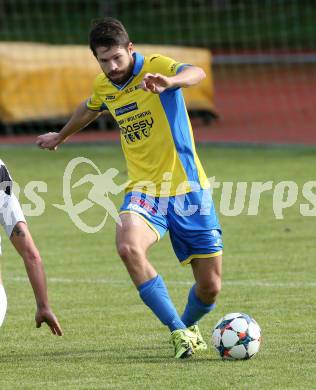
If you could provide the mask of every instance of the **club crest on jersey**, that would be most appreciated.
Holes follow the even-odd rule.
[[[135,102],[128,104],[123,106],[116,109],[115,110],[115,115],[118,116],[122,115],[127,113],[138,109],[137,103]]]

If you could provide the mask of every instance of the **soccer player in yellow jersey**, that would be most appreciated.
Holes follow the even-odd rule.
[[[170,58],[157,54],[146,57],[135,51],[124,26],[116,19],[106,18],[95,23],[90,32],[90,47],[102,70],[95,80],[92,96],[79,106],[69,121],[59,133],[50,133],[39,136],[37,142],[40,148],[54,150],[71,135],[77,132],[99,116],[101,111],[108,110],[121,128],[121,142],[127,165],[130,182],[120,212],[120,222],[117,226],[116,242],[118,251],[143,301],[170,330],[176,358],[185,358],[207,347],[199,331],[197,324],[202,317],[214,309],[216,297],[221,287],[222,249],[221,230],[214,208],[207,179],[196,152],[190,123],[182,94],[181,88],[195,85],[205,77],[204,71],[196,66],[179,63]],[[163,280],[149,261],[147,255],[149,248],[168,231],[176,255],[181,263],[191,265],[195,281],[188,295],[188,301],[183,313],[179,316],[170,298]]]

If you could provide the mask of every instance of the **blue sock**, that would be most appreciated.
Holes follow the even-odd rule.
[[[170,298],[165,284],[161,276],[157,275],[157,276],[142,284],[138,288],[140,296],[143,301],[154,313],[160,320],[163,324],[168,326],[171,332],[178,329],[185,329],[186,327],[180,318]]]
[[[216,307],[215,303],[209,305],[202,302],[197,296],[195,290],[195,285],[193,285],[189,292],[188,301],[181,319],[186,326],[189,327],[197,323],[204,315],[208,313]]]

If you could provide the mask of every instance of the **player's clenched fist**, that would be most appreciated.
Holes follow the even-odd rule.
[[[59,133],[55,132],[51,132],[44,134],[37,137],[36,142],[36,143],[41,149],[56,150],[61,141]]]
[[[158,73],[154,74],[148,73],[146,73],[143,78],[141,85],[141,88],[145,91],[146,91],[159,94],[161,93],[168,88],[172,87],[172,82],[171,78],[168,77]]]

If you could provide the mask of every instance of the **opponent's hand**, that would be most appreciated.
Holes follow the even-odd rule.
[[[48,325],[51,330],[52,333],[57,336],[62,336],[63,332],[59,323],[56,317],[50,308],[38,308],[35,316],[36,328],[40,328],[42,323],[44,322]]]
[[[56,150],[58,145],[61,143],[60,137],[59,133],[55,132],[51,132],[44,134],[37,137],[36,142],[36,143],[41,149]]]
[[[142,81],[140,85],[143,90],[146,91],[154,93],[159,94],[163,92],[167,89],[173,86],[171,78],[158,73],[155,74],[147,73],[144,76]]]

